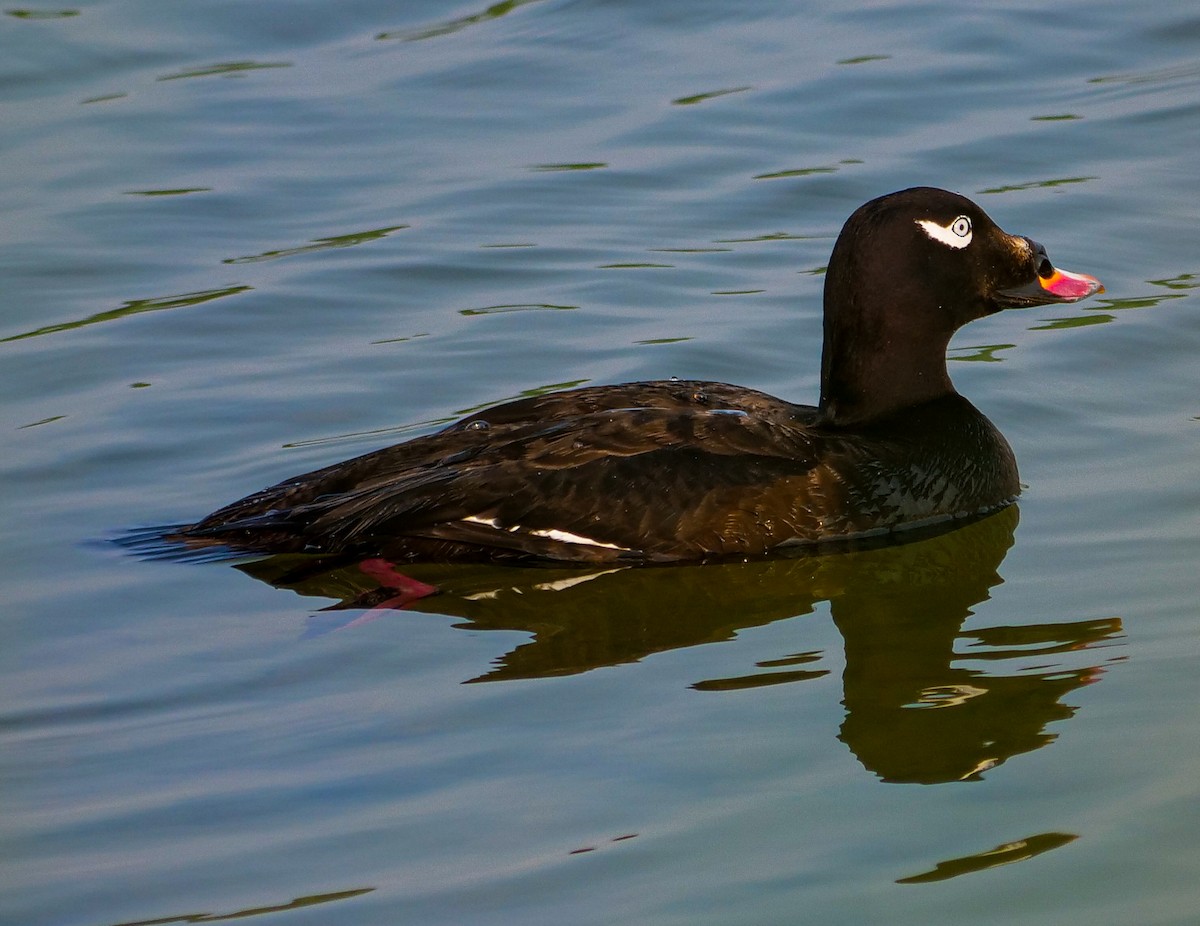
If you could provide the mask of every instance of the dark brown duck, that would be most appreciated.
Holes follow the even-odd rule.
[[[759,555],[782,547],[840,541],[980,515],[1012,503],[1019,491],[1016,462],[1008,444],[991,422],[955,391],[947,373],[946,350],[952,334],[965,323],[1005,308],[1076,301],[1103,289],[1093,277],[1055,269],[1039,243],[1003,232],[978,206],[960,195],[932,188],[912,188],[870,201],[851,215],[835,244],[826,273],[820,403],[817,407],[793,404],[756,391],[722,383],[674,380],[583,388],[508,403],[465,418],[441,431],[281,482],[218,510],[173,536],[192,547],[214,545],[263,553],[314,552],[403,561],[472,559],[644,563]]]

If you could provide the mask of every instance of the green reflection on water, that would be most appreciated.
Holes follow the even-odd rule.
[[[955,348],[954,351],[970,351],[971,353],[948,356],[949,360],[973,362],[999,362],[1004,359],[996,355],[1001,351],[1014,348],[1016,344],[994,344]]]
[[[678,248],[663,247],[661,248],[649,248],[648,250],[653,252],[676,253],[684,253],[688,254],[697,253],[729,253],[734,250],[730,248],[712,247]]]
[[[760,180],[790,178],[822,174],[836,173],[839,168],[835,166],[812,166],[814,167],[797,168],[755,175],[753,179]]]
[[[212,300],[238,294],[253,289],[246,284],[157,298],[126,301],[120,308],[99,313],[80,320],[50,325],[0,339],[0,343],[15,341],[63,331],[71,330],[147,312],[198,305]]]
[[[1043,324],[1030,327],[1029,330],[1036,331],[1078,328],[1107,323],[1115,320],[1115,316],[1107,312],[1094,311],[1090,306],[1086,315],[1043,319]],[[1125,310],[1151,308],[1167,300],[1187,298],[1189,294],[1176,292],[1139,297],[1113,298],[1102,298],[1096,300],[1100,307],[1113,310]],[[1148,281],[1160,285],[1176,284],[1173,288],[1189,288],[1197,284],[1175,281],[1188,279],[1191,275],[1185,274],[1170,281]]]
[[[465,309],[459,310],[459,314],[466,316],[477,316],[501,314],[515,312],[553,310],[557,311],[579,309],[578,305],[538,304],[502,304],[471,309]]]
[[[608,166],[607,162],[566,162],[564,163],[554,163],[530,165],[529,169],[536,172],[586,171],[607,168]]]
[[[5,11],[6,15],[19,19],[34,20],[48,20],[70,18],[80,15],[80,11],[71,9],[57,10],[44,10],[14,9]]]
[[[807,240],[818,240],[835,238],[833,235],[803,235],[785,232],[774,232],[742,238],[730,239],[716,239],[715,244],[730,244],[753,243],[780,241]]]
[[[1160,69],[1103,76],[1088,79],[1088,83],[1097,84],[1115,83],[1122,84],[1162,83],[1178,80],[1189,80],[1200,74],[1200,65],[1189,63],[1190,64],[1172,66]]]
[[[200,192],[210,192],[213,188],[205,187],[199,187],[197,188],[184,188],[162,189],[138,190],[125,191],[125,195],[134,195],[152,197],[183,195]]]
[[[1032,181],[978,190],[978,194],[996,194],[1042,188],[1051,188],[1064,185],[1081,183],[1099,179],[1094,176],[1081,176],[1077,177],[1071,177]]]
[[[31,428],[54,422],[65,419],[66,415],[55,415],[22,425],[18,426],[17,430]]]
[[[320,250],[349,247],[381,239],[395,231],[409,228],[409,225],[403,224],[325,238],[313,239],[310,243],[296,247],[266,251],[259,254],[226,259],[221,262],[228,264],[237,264],[259,262],[293,256]]]
[[[1151,296],[1120,298],[1105,298],[1097,299],[1096,302],[1105,307],[1116,310],[1138,309],[1154,307],[1164,301],[1185,298],[1189,295],[1185,293],[1165,293]]]
[[[753,89],[749,86],[741,86],[732,88],[724,89],[677,98],[670,101],[675,105],[693,105],[713,99],[732,94],[740,93]]]
[[[839,60],[835,64],[842,65],[853,65],[885,60],[888,60],[893,56],[884,54],[867,54]]]
[[[1056,330],[1078,328],[1107,323],[1114,320],[1115,316],[1105,313],[1093,313],[1095,314],[1045,319],[1043,324],[1032,326],[1027,330],[1035,331]]]
[[[256,70],[286,68],[294,66],[289,62],[270,62],[236,61],[234,62],[225,62],[187,70],[158,77],[157,81],[167,81],[190,78],[214,76],[239,76],[243,73]]]
[[[429,331],[408,336],[401,336],[392,338],[380,339],[369,342],[374,345],[384,344],[401,343],[429,336]]]
[[[113,926],[165,926],[176,923],[209,923],[278,913],[357,897],[374,891],[375,887],[371,887],[297,897],[285,903],[239,910],[226,913],[194,913],[159,918],[118,923]]]
[[[476,24],[499,18],[522,6],[539,0],[505,0],[502,2],[493,4],[479,12],[441,22],[427,27],[382,32],[375,35],[375,39],[385,41],[396,40],[408,42],[430,39],[451,34]]]
[[[1147,282],[1153,285],[1161,286],[1172,289],[1191,289],[1200,287],[1200,282],[1193,273],[1183,273],[1174,277],[1156,280],[1148,280]]]

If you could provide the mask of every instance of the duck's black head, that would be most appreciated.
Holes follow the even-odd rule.
[[[962,324],[1006,308],[1076,301],[1103,289],[1095,278],[1054,269],[1041,245],[1027,238],[1004,233],[980,207],[959,194],[920,186],[866,202],[847,221],[833,249],[825,280],[821,409],[832,424],[857,424],[954,391],[946,370],[945,354],[951,336]]]

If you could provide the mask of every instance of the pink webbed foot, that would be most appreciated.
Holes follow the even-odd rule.
[[[309,635],[316,635],[353,628],[374,620],[387,611],[403,609],[421,599],[441,592],[438,588],[400,573],[390,562],[381,558],[372,558],[358,563],[359,570],[378,583],[380,587],[364,593],[349,601],[344,601],[326,608],[322,612],[340,612],[352,609],[365,608],[364,613],[345,623],[321,629],[310,627]]]
[[[383,589],[396,591],[394,596],[374,605],[370,610],[393,609],[401,609],[422,598],[437,594],[440,590],[435,586],[427,584],[399,572],[393,564],[382,558],[373,558],[359,562],[359,568],[364,574],[378,582]]]

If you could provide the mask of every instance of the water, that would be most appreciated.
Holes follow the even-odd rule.
[[[5,513],[0,920],[36,925],[198,921],[238,914],[288,922],[555,923],[1193,923],[1200,904],[1197,588],[1197,349],[1200,21],[1193,4],[1074,3],[985,10],[947,4],[615,2],[114,2],[9,7],[0,18],[4,144],[0,148],[0,490]],[[186,520],[275,480],[429,429],[460,413],[533,390],[672,375],[733,381],[806,402],[817,395],[821,271],[841,221],[865,199],[918,182],[960,189],[1008,229],[1040,239],[1059,265],[1100,276],[1109,292],[1082,305],[1006,313],[969,326],[952,344],[954,380],[1014,444],[1026,486],[1020,510],[926,543],[820,559],[609,574],[425,567],[448,593],[407,612],[369,613],[371,583],[355,572],[289,577],[286,564],[176,564],[136,560],[105,541],[129,527]]]

